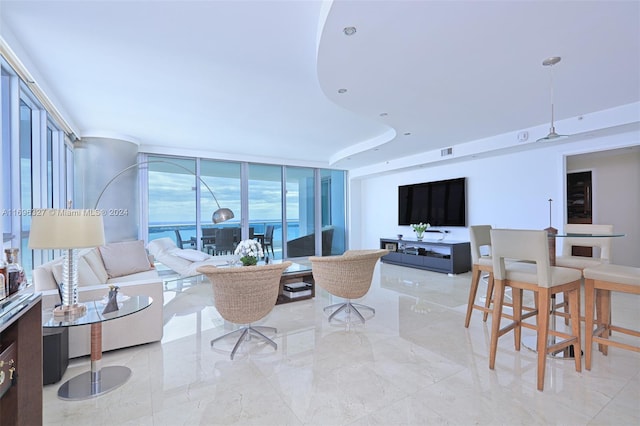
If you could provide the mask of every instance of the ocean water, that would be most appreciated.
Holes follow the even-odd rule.
[[[196,237],[196,228],[195,224],[155,223],[149,225],[149,241],[160,238],[167,237],[175,241],[176,240],[175,229],[180,230],[181,238],[185,241]],[[266,221],[254,221],[249,226],[254,228],[254,233],[264,233],[267,225],[274,225],[274,246],[282,247],[282,225],[280,222]],[[287,227],[287,236],[289,240],[299,237],[299,222],[289,223]],[[217,228],[226,227],[238,228],[239,224],[218,225],[212,226]]]

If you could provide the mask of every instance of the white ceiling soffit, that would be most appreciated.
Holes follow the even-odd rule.
[[[640,2],[587,2],[565,1],[542,2],[474,1],[351,1],[335,0],[327,19],[319,49],[318,72],[321,86],[329,98],[345,108],[384,123],[395,129],[396,136],[384,144],[379,144],[374,152],[361,152],[369,164],[377,159],[381,164],[401,158],[500,135],[508,135],[514,145],[518,144],[517,131],[528,129],[534,141],[548,133],[550,121],[550,72],[541,62],[549,56],[562,56],[562,61],[553,68],[556,128],[562,132],[561,120],[580,116],[585,127],[572,129],[579,133],[607,123],[588,123],[588,114],[634,103],[636,123],[640,117]],[[360,157],[351,151],[350,162],[363,166]],[[348,36],[342,31],[347,27],[356,27],[355,34]],[[616,126],[621,124],[615,120],[609,125]]]
[[[0,36],[11,33],[16,53],[28,56],[31,73],[83,134],[126,134],[140,141],[141,150],[225,158],[278,159],[290,163],[356,169],[446,147],[477,141],[525,129],[539,129],[532,139],[547,135],[550,117],[548,69],[540,64],[548,56],[561,56],[563,61],[554,68],[556,128],[563,133],[563,120],[640,101],[640,2],[374,1],[116,1],[2,0],[0,7]],[[346,37],[344,27],[355,26],[356,34]]]

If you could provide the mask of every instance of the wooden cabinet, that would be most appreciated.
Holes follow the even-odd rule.
[[[4,348],[15,344],[15,366],[18,379],[0,399],[0,425],[39,425],[43,423],[42,410],[43,405],[42,386],[43,379],[42,368],[42,310],[40,294],[24,294],[20,292],[2,301],[0,308],[0,345]]]
[[[592,224],[592,175],[591,171],[584,171],[586,172],[567,173],[567,222],[571,224]]]
[[[451,274],[457,274],[466,272],[471,270],[470,242],[445,241],[428,241],[406,240],[390,239],[382,238],[380,241],[380,248],[390,250],[390,253],[381,258],[382,262]]]

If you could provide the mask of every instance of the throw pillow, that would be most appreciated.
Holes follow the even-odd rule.
[[[203,261],[209,258],[211,256],[203,252],[192,249],[178,249],[172,251],[171,254],[178,257],[195,262]]]
[[[99,248],[102,259],[109,278],[114,278],[141,272],[147,271],[152,269],[143,241],[139,240],[137,241],[128,241],[108,244]]]
[[[104,284],[107,280],[101,280],[94,272],[84,257],[79,257],[76,263],[78,278],[78,286],[88,286],[100,284]],[[58,286],[62,285],[63,277],[63,262],[61,261],[52,266],[52,273]]]
[[[83,258],[91,268],[101,283],[106,283],[109,278],[102,259],[98,248],[92,248],[81,254],[81,258]]]

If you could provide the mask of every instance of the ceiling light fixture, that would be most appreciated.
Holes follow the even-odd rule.
[[[355,27],[351,26],[343,28],[343,31],[345,35],[350,36],[354,35],[357,31]]]
[[[544,137],[537,140],[537,142],[543,142],[563,139],[568,137],[568,135],[562,135],[557,133],[555,129],[554,122],[554,96],[553,73],[553,66],[561,61],[561,57],[549,57],[543,61],[542,65],[550,67],[550,91],[551,113],[551,121],[549,133],[548,135]]]

